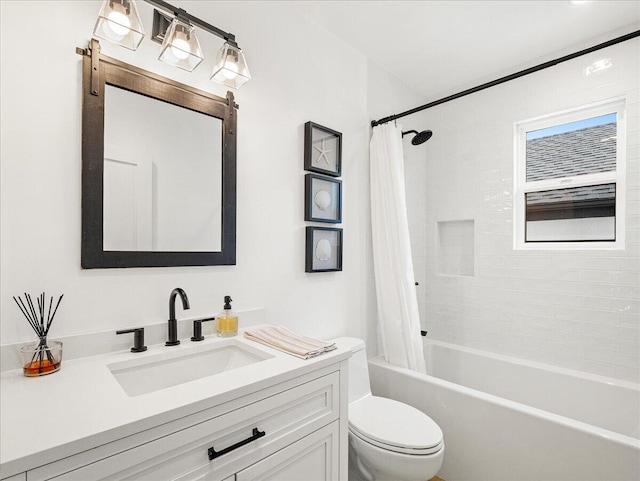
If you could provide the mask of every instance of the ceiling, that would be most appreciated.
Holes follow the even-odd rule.
[[[565,0],[525,1],[397,1],[313,1],[295,2],[296,8],[319,23],[386,70],[431,101],[503,76],[636,30],[640,29],[640,0],[572,2]]]

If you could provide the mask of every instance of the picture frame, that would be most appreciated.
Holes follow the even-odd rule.
[[[304,161],[304,169],[308,171],[328,175],[334,177],[341,177],[342,137],[341,133],[310,121],[305,124]]]
[[[339,271],[342,271],[343,246],[343,231],[341,228],[308,226],[306,229],[306,241],[305,272],[309,273]]]
[[[326,223],[333,223],[337,224],[342,222],[342,181],[337,179],[314,174],[305,174],[305,221],[321,222]]]

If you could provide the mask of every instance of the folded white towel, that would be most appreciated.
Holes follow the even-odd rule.
[[[331,350],[336,349],[335,343],[327,342],[322,341],[294,333],[283,326],[272,327],[246,330],[244,334],[246,338],[266,345],[303,359],[311,358]]]

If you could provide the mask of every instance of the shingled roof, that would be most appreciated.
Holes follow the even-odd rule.
[[[526,141],[526,181],[553,179],[616,170],[616,123],[609,123],[534,139]],[[615,199],[615,184],[568,188],[542,192],[527,193],[527,205],[592,201],[611,201]]]

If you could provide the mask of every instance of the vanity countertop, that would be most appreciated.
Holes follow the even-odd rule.
[[[199,350],[205,346],[227,341],[213,336],[197,344],[184,339],[179,346],[167,347],[162,344],[149,346],[146,352],[134,353],[123,351],[64,361],[60,370],[50,375],[34,378],[24,377],[21,370],[5,371],[0,378],[0,478],[26,471],[76,452],[80,452],[226,402],[339,362],[350,357],[350,349],[339,348],[311,359],[304,360],[246,339],[241,328],[239,335],[231,339],[264,353],[271,358],[254,364],[134,397],[129,397],[112,374],[108,365],[119,362],[181,351],[186,353],[197,345]]]

